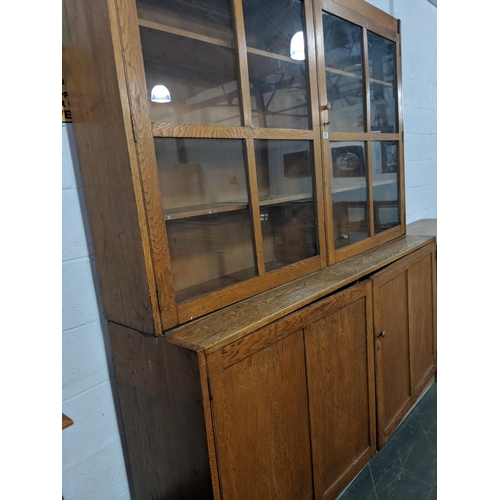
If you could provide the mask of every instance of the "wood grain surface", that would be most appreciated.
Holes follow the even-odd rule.
[[[180,326],[167,333],[170,341],[197,350],[207,349],[208,353],[237,340],[247,334],[258,329],[350,284],[392,263],[410,253],[430,243],[434,239],[423,237],[408,237],[404,236],[335,265],[263,293],[187,324]]]
[[[110,322],[109,326],[116,377],[135,495],[137,499],[150,499],[173,498],[183,500],[208,500],[214,498],[212,484],[215,459],[209,444],[214,442],[211,433],[208,394],[208,388],[200,382],[207,379],[207,374],[202,372],[197,353],[178,347],[160,338],[143,336],[138,332]]]
[[[63,430],[68,427],[72,425],[74,423],[72,419],[67,416],[63,413],[62,416],[62,428]]]
[[[418,236],[437,237],[437,219],[422,219],[407,225],[407,235],[414,236]]]
[[[429,244],[381,271],[372,278],[373,288],[374,334],[375,348],[378,437],[378,449],[384,445],[407,413],[436,371],[435,274],[434,276],[435,241],[433,237]]]
[[[227,368],[223,369],[220,351],[208,356],[209,373],[212,384],[214,425],[219,462],[221,486],[225,500],[288,499],[295,498],[305,500],[313,498],[311,470],[304,348],[302,331],[299,331]]]
[[[315,498],[335,499],[376,452],[374,392],[373,358],[372,326],[371,283],[350,287],[363,290],[363,295],[354,302],[339,300],[335,309],[319,320],[311,323],[305,327],[305,338],[314,479]],[[347,297],[343,292],[336,295]]]
[[[149,104],[139,30],[134,0],[115,0],[122,47],[121,52],[117,57],[122,56],[130,109],[127,111],[133,118],[135,127],[134,136],[130,142],[130,157],[136,157],[132,172],[135,178],[135,185],[141,187],[137,196],[142,198],[144,207],[141,212],[143,224],[147,229],[150,248],[147,264],[154,274],[155,289],[158,293],[161,326],[163,330],[170,328],[178,324],[169,249],[164,217],[154,142],[149,115]]]

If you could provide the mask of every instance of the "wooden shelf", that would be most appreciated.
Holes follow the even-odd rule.
[[[354,73],[348,72],[342,70],[334,69],[336,68],[324,67],[327,72],[349,77],[360,80],[363,78],[363,75],[359,75]],[[370,78],[370,82],[379,84],[384,85],[389,87],[393,87],[393,83],[380,80],[372,78]]]
[[[363,77],[362,73],[359,75],[354,73],[348,72],[341,70],[333,68],[327,67],[325,67],[326,72],[337,74],[343,76],[345,76],[361,80]]]
[[[228,204],[213,204],[185,207],[176,208],[168,210],[164,210],[164,214],[165,220],[173,220],[186,218],[207,215],[211,215],[226,212],[245,210],[249,209],[248,203],[242,203]]]
[[[264,206],[275,205],[279,204],[292,202],[297,201],[308,200],[308,199],[312,201],[312,193],[303,193],[301,194],[292,195],[277,197],[272,197],[268,199],[259,200],[259,204],[261,207]]]
[[[388,82],[372,78],[370,78],[370,82],[373,83],[379,84],[390,87],[392,87],[395,85],[391,82]]]
[[[354,190],[364,188],[366,188],[366,183],[358,182],[351,184],[346,184],[342,186],[334,187],[332,189],[332,193],[336,193]],[[377,181],[373,182],[373,187],[392,184],[397,182],[396,179],[392,179],[388,180]]]
[[[164,214],[165,220],[174,220],[186,218],[234,211],[245,210],[249,210],[249,204],[241,202],[243,203],[225,204],[211,204],[187,207],[176,208],[168,210],[164,210]],[[306,194],[301,194],[277,197],[258,201],[260,206],[264,206],[275,205],[297,201],[308,200],[308,199],[312,201],[312,193],[304,193]]]
[[[234,48],[232,44],[226,41],[212,37],[207,36],[171,26],[161,23],[139,18],[138,21],[139,26],[157,30],[191,39],[229,48]],[[255,48],[247,47],[247,52],[253,54],[296,64],[301,64],[305,61],[299,60],[295,60],[290,57],[275,53],[270,52]]]
[[[247,52],[253,54],[274,59],[285,61],[291,63],[298,64],[302,64],[306,61],[302,60],[295,60],[290,57],[279,54],[250,47],[247,47]]]
[[[233,44],[227,41],[212,37],[203,35],[189,31],[164,24],[144,19],[139,18],[138,21],[139,26],[157,30],[195,40],[203,42],[228,48],[234,48]]]

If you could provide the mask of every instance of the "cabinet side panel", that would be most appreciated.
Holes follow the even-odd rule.
[[[313,460],[313,464],[316,498],[335,498],[340,492],[368,461],[375,451],[375,444],[371,433],[373,416],[370,406],[370,397],[374,391],[373,380],[369,371],[368,353],[372,353],[367,344],[373,340],[367,337],[366,310],[366,297],[362,298],[305,328],[305,336]]]
[[[152,500],[168,499],[189,500],[208,500],[213,498],[200,374],[197,353],[169,343],[163,338],[145,337],[135,331],[110,323],[109,325],[117,383],[136,498]]]
[[[223,370],[221,351],[216,352],[208,357],[209,372],[213,390],[213,404],[216,444],[220,467],[221,488],[224,500],[297,499],[312,500],[312,482],[303,336],[301,330]]]
[[[434,355],[434,329],[433,306],[432,265],[433,254],[429,253],[428,255],[408,269],[409,293],[410,349],[411,355],[412,393],[413,397],[424,387],[430,376],[435,372]]]
[[[106,315],[108,319],[149,334],[161,333],[161,327],[147,233],[144,218],[140,188],[132,171],[137,159],[130,156],[130,140],[133,144],[131,117],[127,116],[128,104],[123,78],[119,70],[122,61],[116,59],[117,41],[116,13],[107,2],[86,2],[82,0],[64,0],[63,5],[63,67],[71,103],[73,125],[96,258]]]

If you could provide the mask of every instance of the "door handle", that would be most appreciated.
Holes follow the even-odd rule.
[[[378,338],[385,338],[386,336],[387,335],[385,330],[383,331],[382,332],[378,334]]]

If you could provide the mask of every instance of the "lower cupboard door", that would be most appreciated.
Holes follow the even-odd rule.
[[[303,331],[299,330],[272,344],[262,348],[261,342],[269,342],[268,338],[253,341],[253,336],[245,337],[243,344],[231,345],[207,356],[212,396],[212,411],[221,491],[223,500],[309,500],[313,498],[305,367]]]
[[[371,286],[361,283],[324,301],[325,305],[324,317],[305,328],[306,363],[309,392],[309,402],[315,499],[335,499],[376,452],[376,439],[375,416]]]

